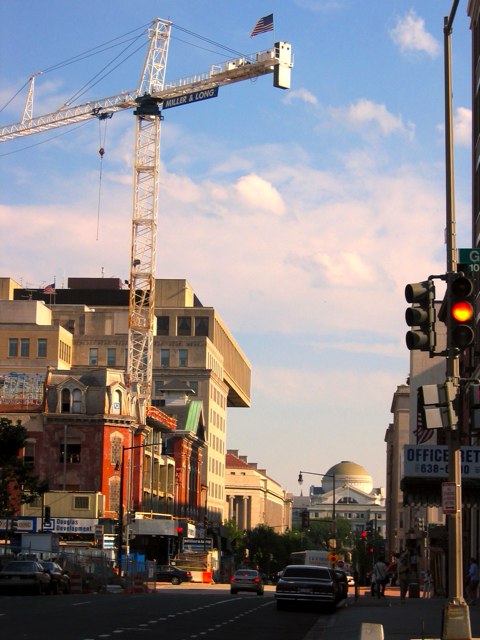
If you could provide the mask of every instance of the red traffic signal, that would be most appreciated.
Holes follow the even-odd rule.
[[[361,533],[361,537],[364,539],[366,539],[367,535],[367,533],[364,529]]]
[[[473,305],[474,289],[472,280],[462,274],[452,274],[448,283],[448,287],[447,291],[449,307],[449,316],[447,324],[448,338],[448,344],[449,348],[456,348],[461,351],[472,344],[475,338],[474,327],[474,310]]]

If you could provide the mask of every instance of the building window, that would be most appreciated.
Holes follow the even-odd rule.
[[[82,405],[82,394],[80,390],[79,389],[75,389],[72,393],[72,403],[71,412],[77,414],[81,413]]]
[[[74,503],[73,508],[75,509],[88,510],[90,507],[90,497],[88,496],[74,496]]]
[[[107,348],[107,366],[115,366],[116,364],[116,348]]]
[[[112,413],[117,414],[121,414],[122,408],[122,394],[120,390],[115,390],[114,394],[113,395],[113,400]]]
[[[183,316],[179,316],[177,319],[177,336],[191,336],[191,317]]]
[[[66,449],[66,463],[80,463],[81,444],[68,444],[67,442]],[[59,462],[62,463],[64,462],[64,457],[65,445],[63,442],[60,446],[60,451]]]
[[[30,344],[30,339],[28,338],[21,338],[20,341],[20,356],[23,357],[29,357],[29,353],[30,349],[29,350]]]
[[[190,388],[194,391],[197,396],[198,394],[198,381],[189,381],[188,384]]]
[[[90,348],[89,351],[89,364],[90,366],[94,366],[98,365],[98,348]]]
[[[17,357],[18,355],[18,339],[16,338],[9,338],[9,354],[8,352],[9,357]]]
[[[38,338],[37,343],[37,357],[39,357],[43,358],[47,357],[47,339],[42,338]]]
[[[24,449],[24,455],[23,459],[25,464],[28,464],[33,466],[35,461],[35,443],[33,442],[27,442]]]
[[[169,367],[170,365],[170,350],[168,349],[161,349],[160,356],[160,365],[163,367]]]
[[[208,336],[209,321],[208,317],[196,317],[195,320],[195,336]]]
[[[169,334],[169,316],[160,316],[158,317],[157,318],[157,335],[162,336],[168,336]]]
[[[64,413],[70,413],[70,403],[71,405],[70,396],[70,390],[68,389],[63,389],[61,395],[61,412]]]
[[[121,463],[122,451],[122,438],[116,434],[111,437],[111,456],[110,461],[112,465],[116,465]]]
[[[179,367],[187,367],[188,365],[188,350],[186,349],[179,349]]]

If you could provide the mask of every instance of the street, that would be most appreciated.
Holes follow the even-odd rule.
[[[356,602],[353,595],[332,614],[309,608],[277,612],[273,596],[275,587],[267,586],[263,597],[248,594],[230,595],[228,585],[183,584],[176,587],[162,583],[154,593],[128,594],[123,593],[47,596],[0,596],[0,622],[3,636],[37,640],[49,640],[52,636],[61,640],[93,640],[118,637],[135,640],[139,637],[166,637],[170,640],[192,640],[198,638],[209,640],[325,640],[355,640],[360,637],[361,622],[383,624],[386,640],[410,640],[414,638],[440,638],[442,611],[446,601],[437,597],[430,600],[412,599],[402,605],[396,589],[389,589],[386,599],[376,600],[362,589]],[[480,636],[480,606],[470,608],[473,637]]]

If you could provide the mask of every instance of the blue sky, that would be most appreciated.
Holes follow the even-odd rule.
[[[227,2],[218,0],[150,2],[35,0],[4,0],[0,8],[0,126],[19,121],[26,93],[11,99],[34,72],[42,71],[126,33],[138,34],[155,16],[173,21],[166,81],[200,73],[232,56],[216,43],[247,54],[269,48],[275,39],[291,42],[294,55],[291,90],[274,89],[270,76],[220,89],[217,99],[166,111],[162,128],[157,277],[188,279],[204,306],[215,306],[252,364],[252,408],[229,410],[227,445],[254,461],[287,490],[296,492],[299,469],[322,473],[342,459],[364,465],[378,486],[385,484],[385,432],[391,420],[392,394],[408,377],[409,354],[404,345],[404,285],[445,270],[445,207],[443,19],[451,10],[451,0],[294,0]],[[30,286],[65,282],[69,276],[128,276],[130,237],[134,116],[129,112],[115,115],[104,127],[95,121],[78,129],[73,126],[0,144],[0,222],[2,233],[0,272]],[[452,39],[456,204],[458,247],[470,247],[471,85],[470,33],[465,1],[459,4]],[[34,116],[58,109],[119,52],[115,49],[37,77]],[[144,56],[144,48],[79,100],[100,98],[136,88]],[[274,12],[275,33],[248,37],[258,17]],[[100,192],[99,146],[105,147]]]

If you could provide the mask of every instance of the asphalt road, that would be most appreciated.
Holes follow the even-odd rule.
[[[19,639],[48,640],[99,640],[103,638],[121,638],[127,640],[166,638],[170,640],[190,640],[198,638],[209,640],[303,640],[322,614],[314,610],[278,612],[275,606],[272,587],[267,588],[264,596],[246,594],[230,595],[227,585],[207,585],[203,588],[182,585],[175,587],[167,585],[150,594],[103,594],[43,596],[0,596],[0,627],[2,637]]]

